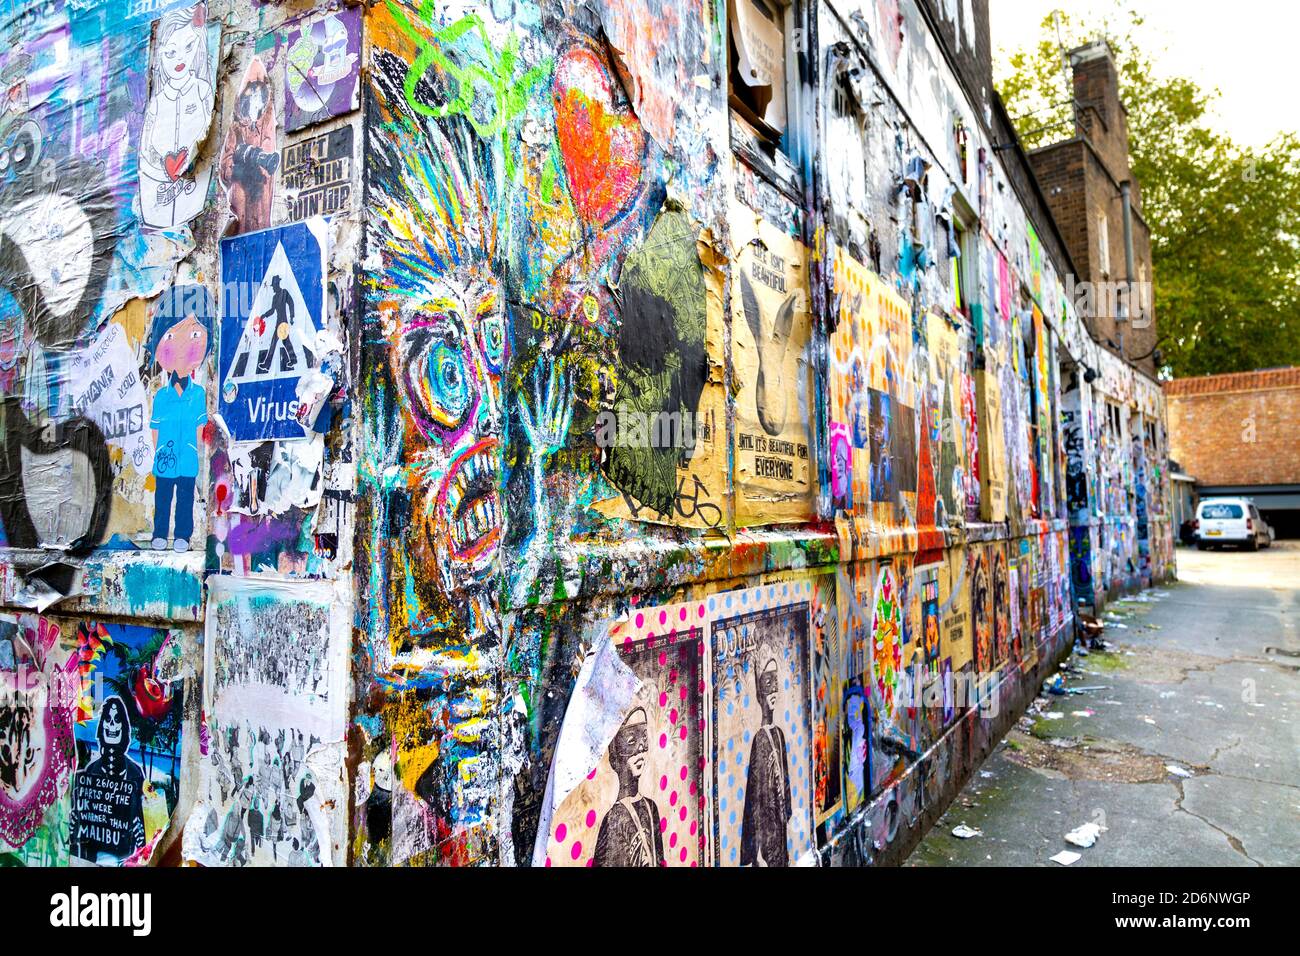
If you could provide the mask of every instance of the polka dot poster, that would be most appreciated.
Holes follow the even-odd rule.
[[[708,762],[705,702],[707,611],[700,601],[655,608],[632,610],[629,620],[617,623],[609,633],[623,661],[639,678],[639,688],[622,713],[619,727],[600,759],[551,816],[545,866],[699,866],[707,863],[707,798]]]
[[[813,758],[809,661],[811,579],[712,595],[706,601],[712,623],[712,652],[714,744],[714,860],[722,866],[792,866],[813,849]]]

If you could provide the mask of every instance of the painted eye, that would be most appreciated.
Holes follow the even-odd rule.
[[[481,323],[481,335],[484,354],[488,365],[491,371],[498,375],[502,373],[505,359],[506,343],[503,322],[499,316],[492,316]]]
[[[432,401],[430,410],[447,424],[452,424],[464,414],[468,402],[469,392],[465,374],[463,351],[444,340],[431,343],[429,354],[426,379]]]
[[[191,339],[196,340],[200,339],[202,332],[196,329],[191,331]]]
[[[420,325],[405,332],[401,345],[400,371],[403,387],[415,418],[424,425],[452,431],[464,422],[472,403],[470,371],[463,336],[456,324],[443,318],[430,325]]]

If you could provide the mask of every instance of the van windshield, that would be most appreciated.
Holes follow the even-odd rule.
[[[1201,517],[1207,519],[1240,519],[1243,514],[1242,507],[1236,504],[1219,503],[1217,504],[1206,504],[1202,506]]]

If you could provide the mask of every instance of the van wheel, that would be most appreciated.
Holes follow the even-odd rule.
[[[1197,540],[1196,544],[1196,548],[1201,551],[1205,551],[1209,549],[1209,545],[1204,541]]]
[[[1259,546],[1258,539],[1253,538],[1244,546],[1246,551],[1255,552],[1259,550]]]

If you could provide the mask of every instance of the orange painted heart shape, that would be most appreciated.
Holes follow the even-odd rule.
[[[188,153],[188,146],[176,152],[166,154],[164,157],[164,165],[165,171],[171,181],[175,181],[184,169]]]
[[[640,188],[646,147],[646,135],[637,117],[628,109],[615,109],[608,69],[602,59],[589,48],[578,46],[564,53],[557,63],[553,82],[557,135],[574,205],[584,221],[593,226],[605,225],[626,207]]]

